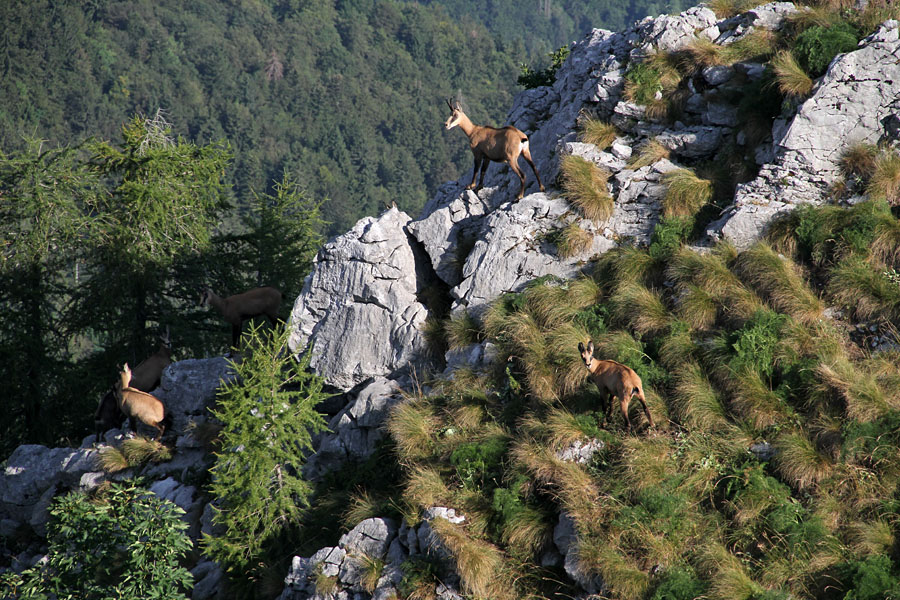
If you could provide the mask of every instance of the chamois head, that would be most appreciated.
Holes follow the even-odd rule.
[[[593,359],[594,345],[592,341],[589,341],[587,347],[582,343],[579,342],[578,349],[584,362],[586,367],[590,368]]]
[[[445,124],[445,129],[449,130],[458,125],[462,115],[463,117],[464,113],[457,102],[455,106],[450,99],[447,99],[447,104],[451,111],[451,115],[447,120]]]

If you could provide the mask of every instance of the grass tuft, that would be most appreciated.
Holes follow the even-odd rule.
[[[777,451],[775,459],[778,470],[791,484],[800,489],[807,488],[822,481],[832,474],[834,470],[834,465],[829,458],[822,454],[805,435],[799,432],[789,432],[779,436],[775,444]]]
[[[127,459],[122,451],[118,448],[111,446],[105,446],[98,451],[98,463],[100,468],[107,473],[115,473],[126,469],[130,466]]]
[[[858,143],[849,147],[843,154],[839,162],[842,174],[848,178],[858,178],[864,181],[868,181],[874,173],[876,168],[876,161],[878,154],[878,149],[875,145],[866,143]]]
[[[585,143],[594,144],[600,150],[605,150],[614,142],[617,136],[618,132],[615,126],[599,119],[592,117],[587,117],[582,121],[580,126],[581,132],[581,140]]]
[[[771,65],[774,71],[779,91],[786,96],[800,99],[808,97],[812,93],[813,81],[796,60],[790,50],[780,50],[771,61]]]
[[[692,216],[697,213],[699,209],[711,201],[713,196],[713,185],[712,181],[700,178],[691,169],[677,169],[663,174],[662,181],[667,187],[666,194],[662,200],[663,213],[665,217],[679,217]]]
[[[637,153],[632,156],[628,163],[629,168],[635,170],[652,165],[659,161],[670,157],[671,151],[656,140],[652,139],[640,146]]]
[[[612,215],[614,207],[613,200],[608,191],[607,184],[609,173],[602,169],[578,156],[570,155],[563,158],[560,165],[560,174],[561,184],[565,194],[569,201],[576,205],[585,217],[596,223],[604,222]]]
[[[512,590],[502,576],[502,556],[494,546],[469,536],[463,528],[441,518],[435,518],[430,523],[433,530],[453,556],[463,589],[472,596],[486,598],[511,598]]]
[[[591,233],[581,228],[577,222],[572,222],[558,232],[557,247],[560,258],[570,258],[588,251],[592,246],[594,237]]]
[[[160,442],[141,436],[137,436],[133,438],[127,439],[122,443],[121,450],[130,466],[137,466],[149,462],[159,462],[171,460],[172,456],[170,449]]]
[[[434,435],[438,426],[438,420],[434,414],[432,406],[421,400],[412,399],[395,406],[391,411],[387,421],[387,429],[396,444],[401,457],[407,460],[416,460],[424,458],[431,454],[434,443]]]
[[[823,303],[808,286],[799,272],[797,265],[781,257],[768,245],[763,242],[759,242],[741,254],[736,262],[736,269],[741,278],[766,299],[777,309],[803,322],[812,323],[820,319],[824,309]]]
[[[900,205],[900,154],[892,150],[886,150],[879,153],[876,159],[874,171],[869,182],[866,190],[870,198],[884,200],[894,206]]]
[[[444,324],[447,343],[450,349],[460,349],[479,342],[482,336],[478,322],[466,311],[462,311],[451,316]]]

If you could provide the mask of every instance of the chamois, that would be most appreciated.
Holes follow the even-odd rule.
[[[595,383],[606,402],[606,420],[610,420],[612,415],[612,400],[615,395],[619,398],[622,412],[628,432],[632,430],[628,412],[628,407],[632,396],[636,396],[642,405],[650,427],[653,427],[653,422],[644,397],[641,379],[634,370],[627,366],[612,360],[598,360],[593,357],[594,347],[593,341],[589,341],[586,348],[583,343],[578,343],[578,349],[590,373],[589,378]]]
[[[530,154],[528,137],[524,133],[511,125],[502,128],[474,125],[457,103],[455,107],[448,98],[447,103],[452,112],[444,126],[448,130],[458,125],[469,139],[471,150],[474,156],[474,166],[472,182],[466,187],[478,191],[482,187],[485,173],[490,162],[506,162],[522,182],[516,199],[524,197],[525,183],[525,173],[517,166],[519,155],[523,156],[535,174],[541,193],[545,190]],[[477,187],[474,185],[480,168],[481,172]]]
[[[95,428],[95,443],[100,443],[103,433],[110,429],[120,427],[125,417],[118,405],[118,400],[115,386],[102,397],[94,414]]]
[[[165,335],[159,335],[160,345],[156,353],[148,357],[132,370],[131,387],[144,392],[149,392],[159,385],[162,372],[171,362],[171,343],[169,329],[167,326]],[[115,387],[102,397],[95,412],[94,418],[96,431],[96,442],[100,442],[103,432],[116,427],[120,427],[125,416],[119,409]]]
[[[166,326],[166,335],[159,335],[159,350],[147,357],[131,371],[131,381],[130,386],[143,392],[149,392],[158,385],[164,369],[172,363],[172,342],[169,336],[169,328]],[[121,426],[125,416],[119,408],[115,387],[104,394],[94,413],[94,424],[96,428],[97,442],[99,442],[104,431]]]
[[[141,391],[149,392],[159,385],[162,373],[171,362],[172,349],[169,331],[167,326],[165,335],[159,336],[160,345],[156,353],[148,357],[136,366],[132,371],[131,387],[135,388]]]
[[[241,332],[243,321],[255,317],[265,315],[273,326],[277,324],[278,312],[282,298],[281,292],[273,287],[263,287],[255,288],[240,294],[233,295],[223,299],[214,293],[209,287],[203,289],[200,303],[214,306],[222,316],[224,320],[232,325],[232,347],[237,347]]]
[[[120,379],[116,387],[119,408],[129,419],[130,426],[133,431],[137,431],[135,418],[150,426],[156,428],[158,432],[157,441],[161,438],[165,428],[162,423],[166,415],[165,407],[161,400],[150,394],[129,386],[132,379],[132,372],[126,362],[120,375]]]

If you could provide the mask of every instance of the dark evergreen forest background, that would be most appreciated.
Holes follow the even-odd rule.
[[[516,92],[520,64],[547,67],[549,52],[583,36],[592,27],[619,28],[647,14],[680,10],[684,0],[596,0],[588,3],[575,0],[444,0],[419,3],[388,0],[198,0],[184,3],[179,0],[15,0],[0,3],[0,147],[7,152],[24,146],[23,133],[64,145],[89,137],[119,139],[121,125],[132,116],[164,110],[176,134],[200,144],[227,139],[234,152],[234,165],[227,175],[240,205],[255,191],[264,192],[287,170],[312,197],[324,201],[322,212],[330,235],[342,232],[361,216],[374,214],[392,202],[414,215],[439,185],[471,167],[467,148],[456,132],[443,132],[444,98],[460,94],[477,122],[501,124]]]

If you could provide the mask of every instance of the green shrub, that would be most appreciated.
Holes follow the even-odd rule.
[[[849,588],[842,600],[895,600],[900,597],[900,579],[892,571],[892,563],[889,557],[882,555],[870,556],[863,560],[844,564],[844,570]]]
[[[456,467],[459,479],[465,486],[482,488],[487,484],[498,481],[501,475],[502,459],[506,453],[508,441],[505,437],[497,436],[474,442],[463,443],[450,454],[450,463]]]
[[[689,566],[675,566],[664,570],[661,574],[653,594],[650,596],[650,600],[693,600],[704,595],[708,587],[706,583],[699,579],[694,570]]]
[[[663,217],[656,225],[653,232],[649,249],[650,255],[657,260],[664,260],[672,256],[683,243],[687,242],[693,231],[695,221],[693,216],[676,217]]]
[[[835,206],[802,206],[790,217],[794,224],[795,235],[802,254],[808,257],[818,265],[833,262],[847,254],[867,254],[878,233],[878,225],[887,220],[893,220],[890,207],[885,201],[864,201],[848,209]]]
[[[517,80],[517,84],[522,86],[526,89],[531,89],[543,86],[552,86],[555,81],[556,72],[568,56],[570,52],[569,46],[564,46],[547,55],[551,58],[551,64],[548,68],[538,71],[534,71],[529,65],[524,63],[520,65],[520,74]]]
[[[663,91],[660,72],[645,63],[638,63],[628,70],[625,76],[626,86],[626,96],[634,103],[645,105],[652,103],[656,98],[656,94]]]
[[[588,308],[580,311],[575,314],[574,319],[575,324],[584,328],[590,333],[592,338],[596,338],[607,331],[607,325],[609,322],[609,310],[607,304],[596,304]]]
[[[813,26],[801,33],[797,38],[795,43],[794,52],[801,65],[811,77],[817,77],[823,74],[832,60],[838,54],[856,50],[859,39],[854,28],[848,22],[840,22],[829,27]]]
[[[48,562],[23,573],[23,584],[17,597],[28,599],[46,598],[48,593],[63,598],[146,598],[164,599],[185,598],[191,587],[193,576],[180,563],[191,549],[192,543],[186,532],[188,525],[181,520],[182,510],[169,501],[163,500],[132,483],[113,483],[109,489],[92,497],[76,492],[55,498],[51,506],[48,527]]]
[[[780,338],[781,329],[788,317],[769,310],[760,310],[740,329],[728,335],[730,346],[733,352],[729,365],[735,372],[740,372],[746,369],[752,370],[764,377],[769,378],[773,375],[775,362],[775,350]]]

